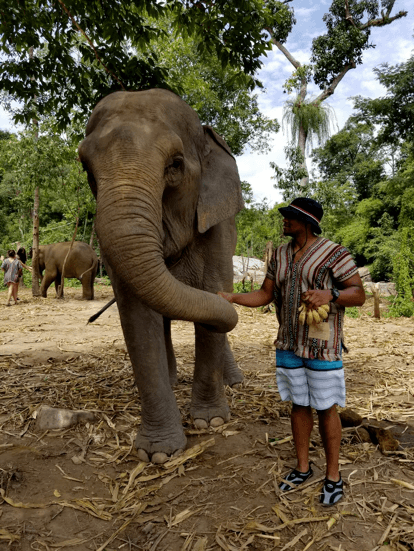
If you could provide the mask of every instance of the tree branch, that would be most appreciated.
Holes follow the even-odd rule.
[[[85,32],[79,25],[63,2],[62,0],[58,0],[62,8],[66,13],[71,20],[74,26],[81,32],[88,42],[90,46],[93,50],[98,63],[100,63],[107,73],[111,75],[120,85],[125,92],[125,88],[121,80],[111,71],[107,68],[99,56],[96,49],[94,45]]]
[[[350,13],[348,0],[345,0],[345,19],[349,22],[355,27],[357,28],[357,26],[356,26],[351,13]]]
[[[390,10],[388,10],[386,14],[381,18],[371,20],[364,24],[359,27],[358,26],[359,30],[363,30],[367,28],[384,26],[389,24],[395,20],[406,16],[409,13],[406,11],[402,11],[398,12],[395,16],[391,17],[389,17]]]
[[[347,72],[352,69],[356,68],[356,64],[352,61],[350,64],[346,65],[338,75],[334,78],[332,82],[316,99],[316,101],[322,102],[332,95],[340,82],[344,77]]]
[[[300,66],[301,68],[301,63],[296,60],[285,47],[279,41],[275,39],[273,35],[273,31],[269,28],[265,29],[268,31],[271,37],[271,40],[279,49],[291,63],[297,70]]]

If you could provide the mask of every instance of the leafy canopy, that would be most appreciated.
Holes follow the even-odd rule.
[[[270,48],[269,36],[263,30],[266,26],[273,25],[279,17],[278,2],[270,2],[266,7],[261,0],[218,0],[214,2],[169,0],[154,2],[150,0],[117,0],[116,4],[107,0],[56,0],[22,0],[15,2],[0,0],[1,25],[0,30],[0,50],[3,55],[0,88],[16,100],[24,104],[23,110],[14,113],[15,122],[27,122],[40,115],[53,114],[61,130],[67,125],[72,117],[81,121],[104,95],[119,89],[133,90],[160,87],[171,88],[178,93],[182,91],[168,82],[168,68],[160,64],[158,55],[152,46],[155,39],[167,37],[172,41],[178,36],[198,38],[197,52],[216,56],[224,68],[228,65],[238,69],[234,77],[252,88],[256,82],[253,76],[262,63],[260,59]],[[166,18],[171,21],[171,28],[167,30],[156,22]]]

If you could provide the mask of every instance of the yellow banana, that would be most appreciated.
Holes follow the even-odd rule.
[[[308,310],[307,314],[306,315],[306,321],[308,325],[312,325],[312,324],[314,320],[313,315],[311,310]]]
[[[328,318],[328,314],[326,310],[323,308],[318,306],[317,311],[321,319],[324,320]]]
[[[316,310],[312,310],[312,314],[314,323],[317,324],[321,322],[322,320],[321,318]]]
[[[328,314],[330,310],[330,305],[328,304],[324,304],[323,306],[322,304],[320,308],[324,309]]]
[[[306,310],[304,309],[300,312],[299,318],[299,322],[302,326],[303,325],[305,324],[306,316]]]

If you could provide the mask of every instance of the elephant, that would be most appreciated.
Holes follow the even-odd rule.
[[[94,300],[94,281],[97,273],[98,265],[98,258],[92,247],[83,242],[75,241],[67,258],[64,270],[64,278],[76,278],[80,280],[82,284],[83,293],[82,298],[88,300]],[[39,246],[39,271],[42,278],[41,289],[41,293],[42,297],[47,297],[47,291],[50,285],[55,281],[56,293],[61,282],[62,271],[65,260],[71,244],[70,242],[61,242],[52,244]]]
[[[171,320],[193,321],[195,328],[195,361],[190,413],[196,427],[218,426],[228,421],[230,415],[224,384],[234,385],[242,380],[243,376],[234,359],[226,334],[235,327],[238,317],[235,308],[219,295],[218,291],[233,291],[233,256],[237,240],[235,216],[244,206],[236,162],[226,142],[210,126],[202,126],[196,112],[177,95],[163,88],[142,91],[114,92],[100,101],[91,114],[84,138],[79,147],[79,157],[87,174],[91,189],[96,198],[96,229],[102,255],[112,283],[125,339],[141,401],[141,422],[135,445],[140,460],[161,463],[183,450],[186,444],[181,418],[172,387],[176,379],[176,363],[171,336]]]

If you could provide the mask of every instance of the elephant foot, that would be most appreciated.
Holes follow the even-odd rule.
[[[137,450],[137,454],[140,460],[144,462],[151,462],[155,464],[163,464],[167,461],[172,457],[173,458],[177,457],[183,453],[183,449],[178,449],[170,456],[162,452],[156,452],[152,455],[151,460],[145,450],[141,448]]]
[[[194,419],[194,424],[196,428],[200,430],[203,429],[207,429],[210,423],[211,427],[215,428],[224,424],[229,421],[230,417],[230,413],[227,419],[223,419],[222,417],[215,417],[211,419],[209,424],[208,423],[205,419]]]
[[[171,374],[170,372],[169,377],[169,381],[171,388],[173,388],[177,385],[178,381],[177,373],[176,373]]]
[[[243,372],[241,370],[236,364],[232,365],[227,364],[224,369],[223,378],[223,384],[235,388],[240,388],[235,385],[239,385],[243,382],[244,378]]]
[[[186,445],[186,437],[181,429],[181,434],[172,435],[170,434],[165,440],[161,440],[158,436],[156,441],[151,442],[149,438],[138,433],[135,442],[135,447],[140,460],[146,462],[151,462],[157,464],[162,464],[169,460],[172,457],[176,457],[182,453]]]
[[[221,408],[196,408],[192,407],[190,410],[190,414],[193,420],[194,424],[197,429],[207,429],[209,426],[215,428],[222,425],[226,423],[230,420],[230,412],[228,407],[226,403],[226,407],[222,406]]]

